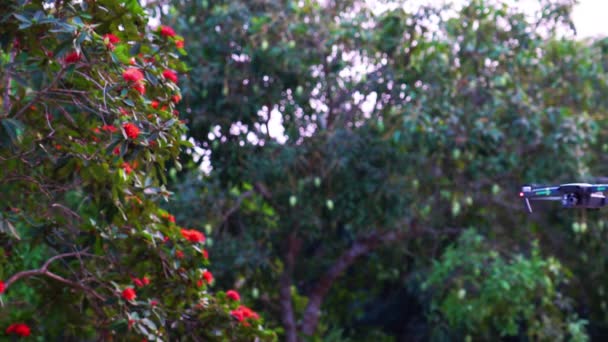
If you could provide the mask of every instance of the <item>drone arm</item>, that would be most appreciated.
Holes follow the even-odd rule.
[[[590,192],[604,192],[608,191],[608,184],[594,184],[594,185],[590,187]]]
[[[521,191],[519,195],[524,201],[527,211],[531,213],[533,210],[530,201],[535,200],[547,200],[554,201],[561,200],[561,194],[559,186],[547,187],[542,187],[536,188],[529,186],[524,186]]]

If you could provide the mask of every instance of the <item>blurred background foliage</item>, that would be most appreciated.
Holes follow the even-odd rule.
[[[180,221],[195,226],[207,226],[218,283],[243,289],[243,296],[255,303],[286,340],[362,341],[469,340],[505,338],[516,340],[598,340],[608,335],[606,226],[600,212],[568,211],[544,204],[529,216],[517,198],[521,184],[607,180],[606,144],[608,39],[578,39],[569,16],[574,2],[538,0],[540,10],[533,15],[503,1],[470,0],[461,8],[427,6],[405,11],[399,1],[389,1],[382,12],[365,1],[216,0],[152,2],[148,8],[185,36],[189,74],[183,77],[181,110],[196,148],[186,151],[183,171],[173,170],[171,180],[176,199],[168,208]],[[315,301],[321,306],[318,324],[314,321]]]

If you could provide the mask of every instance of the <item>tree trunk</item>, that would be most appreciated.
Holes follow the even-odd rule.
[[[289,235],[286,254],[285,266],[279,282],[280,305],[282,313],[282,321],[285,332],[286,342],[298,342],[296,320],[291,297],[292,275],[296,257],[300,250],[301,242],[297,237],[295,231]]]

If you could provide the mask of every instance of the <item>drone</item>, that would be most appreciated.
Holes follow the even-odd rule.
[[[571,183],[554,186],[542,186],[524,185],[519,195],[524,201],[527,209],[531,214],[532,208],[530,201],[537,201],[541,200],[550,201],[561,201],[563,208],[575,208],[598,209],[608,204],[608,201],[603,192],[608,190],[608,184]]]

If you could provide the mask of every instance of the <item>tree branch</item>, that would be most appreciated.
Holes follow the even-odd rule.
[[[306,335],[313,335],[318,324],[321,312],[321,305],[326,295],[335,281],[360,257],[385,244],[396,242],[419,237],[425,235],[437,235],[441,233],[461,232],[461,229],[447,228],[440,232],[430,229],[419,229],[413,226],[407,232],[401,231],[392,231],[384,232],[376,231],[365,237],[359,239],[347,250],[340,255],[340,256],[321,278],[317,281],[315,286],[311,292],[307,306],[304,312],[301,327],[301,332]]]
[[[96,298],[104,302],[105,298],[90,288],[79,283],[62,277],[49,271],[48,269],[51,263],[56,260],[70,257],[94,256],[86,252],[86,249],[82,251],[59,254],[50,258],[38,269],[28,270],[19,272],[10,277],[5,283],[5,290],[9,288],[14,283],[21,279],[36,276],[45,276],[65,284],[72,287],[80,289],[86,292]]]
[[[279,283],[280,305],[282,313],[282,322],[285,329],[285,342],[297,342],[297,329],[295,315],[293,307],[291,295],[292,275],[296,257],[299,252],[301,246],[301,242],[297,237],[295,232],[292,232],[288,238],[287,246],[285,267],[280,277]]]

